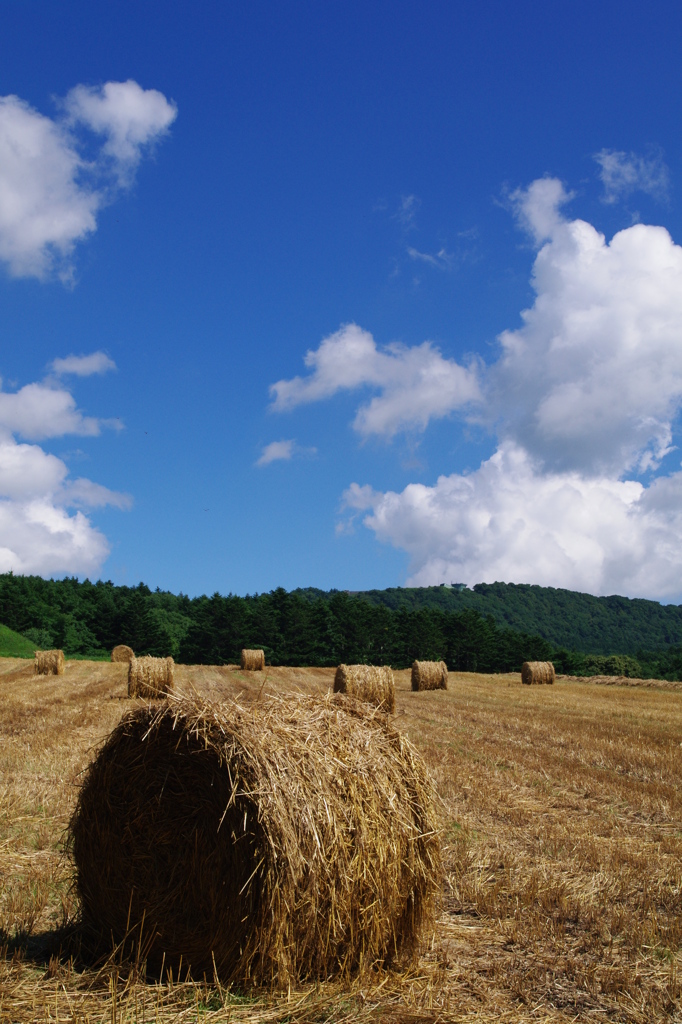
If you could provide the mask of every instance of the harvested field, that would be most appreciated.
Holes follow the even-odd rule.
[[[600,685],[619,686],[644,687],[650,689],[677,690],[682,690],[682,681],[676,681],[653,679],[644,679],[632,677],[620,676],[599,676],[581,677],[581,682]],[[564,681],[571,681],[572,677],[562,675],[555,677]]]
[[[605,686],[558,677],[554,687],[522,687],[520,677],[450,673],[451,689],[411,693],[409,671],[396,672],[396,728],[406,732],[425,758],[444,804],[445,887],[433,937],[413,967],[400,971],[369,970],[349,983],[323,983],[254,998],[214,984],[211,977],[193,982],[178,974],[147,984],[120,955],[96,967],[58,956],[60,947],[77,952],[60,927],[75,915],[71,865],[61,854],[61,840],[76,800],[78,776],[129,705],[126,664],[70,662],[68,689],[57,676],[33,676],[33,662],[0,659],[0,948],[0,1021],[161,1021],[407,1021],[564,1022],[578,1020],[643,1023],[681,1020],[682,934],[682,690],[631,685]],[[176,667],[175,689],[216,698],[228,694],[247,704],[263,693],[324,692],[333,685],[334,669],[267,669],[263,678],[235,667]]]

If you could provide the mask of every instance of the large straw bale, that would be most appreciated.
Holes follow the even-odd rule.
[[[60,675],[64,674],[65,668],[65,663],[63,650],[57,649],[49,650],[35,650],[34,667],[34,675]]]
[[[70,843],[77,870],[76,885],[86,929],[106,945],[136,936],[149,971],[190,969],[194,977],[217,975],[227,983],[284,987],[301,981],[347,974],[363,964],[401,961],[415,952],[422,927],[433,922],[433,903],[442,878],[434,790],[424,762],[412,744],[369,705],[344,696],[271,695],[244,707],[233,701],[215,705],[193,697],[175,697],[161,705],[137,706],[114,730],[87,772],[70,827]]]
[[[131,659],[135,656],[132,648],[126,645],[121,644],[114,647],[111,653],[111,663],[130,663]]]
[[[246,649],[242,649],[241,654],[241,669],[248,671],[265,670],[265,655],[263,649],[254,650]]]
[[[522,682],[527,685],[538,684],[553,684],[555,681],[555,671],[553,663],[549,662],[524,662],[522,668]]]
[[[412,666],[411,677],[411,687],[413,691],[418,691],[438,689],[447,689],[448,683],[448,670],[445,661],[419,661],[415,660]]]
[[[137,659],[134,655],[129,662],[128,677],[128,696],[132,698],[137,697],[154,699],[169,695],[173,692],[174,678],[174,661],[172,657],[160,658],[149,656],[143,656]]]
[[[378,707],[387,712],[393,713],[395,709],[395,689],[392,669],[388,666],[348,665],[342,664],[337,667],[334,683],[334,692],[348,694],[362,701]]]

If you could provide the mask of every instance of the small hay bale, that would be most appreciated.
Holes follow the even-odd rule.
[[[347,694],[390,713],[395,711],[395,689],[392,669],[388,666],[349,665],[341,664],[336,669],[333,689],[335,693]]]
[[[129,663],[128,676],[128,696],[132,698],[138,697],[148,699],[160,698],[173,693],[174,677],[174,661],[172,657],[162,658],[147,656],[137,658],[133,655]]]
[[[413,691],[419,691],[439,689],[447,689],[448,683],[448,670],[445,661],[419,661],[415,660],[412,666],[411,677],[411,687]]]
[[[111,663],[129,663],[135,655],[133,649],[126,645],[121,644],[114,647],[111,653]]]
[[[522,683],[527,685],[540,684],[554,684],[555,680],[555,671],[553,663],[549,662],[524,662],[522,668]]]
[[[149,971],[178,968],[243,986],[287,987],[301,981],[348,974],[363,964],[401,962],[416,952],[422,927],[433,924],[434,901],[442,880],[435,791],[422,757],[408,740],[370,706],[345,696],[270,695],[245,708],[236,702],[212,703],[193,697],[176,697],[161,705],[137,706],[112,732],[86,774],[70,826],[70,849],[76,865],[76,886],[86,932],[106,946],[136,937]]]
[[[256,650],[242,649],[241,654],[241,669],[248,671],[256,671],[265,669],[265,657],[263,649]]]
[[[57,649],[51,650],[35,651],[34,666],[34,675],[60,675],[64,674],[65,668],[65,663],[63,650]]]

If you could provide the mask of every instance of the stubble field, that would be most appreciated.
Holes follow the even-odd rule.
[[[407,972],[370,972],[343,988],[331,982],[259,998],[226,990],[210,981],[148,982],[116,955],[97,967],[81,963],[70,924],[78,914],[71,892],[72,867],[62,852],[62,837],[76,798],[79,775],[126,708],[126,665],[68,662],[65,676],[33,679],[31,662],[0,658],[0,1021],[41,1021],[331,1021],[682,1021],[682,689],[608,685],[561,679],[552,687],[522,687],[519,675],[493,676],[451,673],[448,691],[411,693],[408,672],[396,673],[396,725],[417,744],[433,773],[442,802],[445,878],[437,925],[418,961]],[[209,698],[239,695],[247,701],[271,690],[325,691],[332,685],[333,669],[274,669],[246,675],[236,668],[176,667],[179,690],[193,688]]]

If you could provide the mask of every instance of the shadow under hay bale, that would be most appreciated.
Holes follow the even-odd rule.
[[[111,653],[111,663],[130,663],[131,659],[135,656],[132,648],[126,645],[121,644],[114,647]]]
[[[522,683],[527,685],[540,684],[554,684],[555,680],[555,671],[553,663],[549,662],[524,662],[522,668]]]
[[[439,689],[448,689],[448,670],[445,662],[423,661],[415,660],[412,666],[411,675],[411,690],[416,691],[421,691]]]
[[[128,677],[128,697],[133,698],[138,697],[148,699],[160,698],[172,694],[174,685],[174,661],[172,657],[160,658],[149,656],[143,656],[137,659],[134,655],[129,662]]]
[[[142,923],[141,947],[150,972],[190,967],[194,978],[205,975],[246,986],[284,987],[308,979],[345,975],[366,963],[400,961],[416,951],[421,928],[433,922],[433,903],[442,878],[433,786],[423,761],[411,743],[366,704],[338,695],[319,696],[270,696],[245,709],[235,702],[213,704],[194,698],[176,698],[158,707],[139,707],[127,715],[109,737],[87,773],[69,829],[84,926],[107,944],[120,941]]]
[[[347,694],[390,713],[395,711],[395,689],[392,669],[388,666],[349,665],[340,664],[336,670],[333,689],[335,693]]]
[[[242,649],[240,663],[242,670],[251,671],[265,670],[265,658],[264,651],[260,649],[256,650]]]
[[[57,649],[52,650],[36,651],[34,661],[34,675],[64,675],[65,667],[64,651]]]

